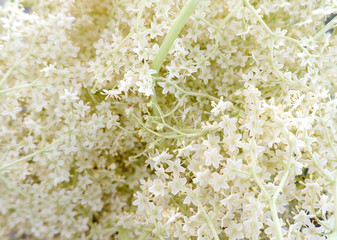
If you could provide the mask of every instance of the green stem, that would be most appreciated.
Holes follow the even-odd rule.
[[[179,14],[174,21],[174,22],[161,45],[159,50],[153,62],[152,63],[151,68],[157,72],[158,73],[173,43],[178,36],[190,16],[193,12],[197,5],[199,1],[200,0],[188,0]]]
[[[24,191],[8,179],[2,175],[0,173],[0,180],[1,180],[6,184],[9,189],[12,189],[22,195],[28,199],[32,200],[33,199],[37,201],[44,202],[49,204],[50,202],[41,198],[37,198],[30,194]]]
[[[276,237],[277,240],[281,240],[283,239],[282,235],[281,228],[279,221],[278,215],[277,213],[275,200],[274,202],[273,199],[270,199],[269,201],[271,213],[272,213],[272,217],[274,224],[274,226]]]
[[[255,157],[254,158],[254,153],[252,149],[252,147],[251,145],[249,150],[250,152],[250,156],[252,163],[252,172],[251,172],[253,177],[255,181],[258,185],[261,190],[267,199],[270,199],[271,197],[270,195],[259,178],[258,177],[256,173],[256,167],[257,163]]]
[[[225,27],[227,23],[236,13],[242,6],[243,2],[239,2],[241,3],[238,3],[235,7],[222,21],[220,25],[220,29],[221,28]]]
[[[26,84],[10,88],[6,89],[4,89],[0,90],[0,95],[8,93],[14,91],[25,88],[33,87],[46,86],[43,84],[35,84],[29,83],[31,84]]]
[[[36,84],[37,81],[41,79],[43,75],[40,75],[37,79],[32,82],[28,84],[25,84],[18,86],[6,89],[1,89],[0,91],[0,95],[5,94],[9,92],[18,90],[20,89],[32,87],[44,86],[47,84]]]
[[[165,114],[164,113],[164,118],[168,117],[169,116],[178,110],[179,107],[181,107],[181,105],[185,96],[187,95],[185,93],[179,100],[175,107],[169,112]]]
[[[218,102],[221,100],[213,96],[206,94],[202,93],[198,93],[194,92],[186,91],[177,85],[177,84],[170,80],[165,78],[159,77],[158,77],[154,80],[163,80],[167,82],[173,86],[178,90],[187,95],[198,97],[210,98],[208,99],[212,100],[216,102]]]
[[[114,50],[115,54],[116,53],[113,57],[110,63],[103,71],[101,75],[103,77],[108,69],[114,64],[115,64],[115,60],[118,55],[118,53],[122,47],[123,47],[126,42],[138,28],[140,20],[143,14],[145,7],[145,1],[143,0],[140,4],[140,8],[138,13],[135,25],[132,28],[129,33],[119,44]],[[91,90],[91,91],[94,95],[98,90],[96,88],[96,87],[98,83],[97,80],[94,84],[94,85]],[[116,85],[117,87],[117,84]]]
[[[276,35],[273,32],[263,20],[258,14],[255,8],[250,4],[248,0],[244,0],[244,5],[245,5],[250,9],[252,13],[256,18],[262,25],[268,33],[269,34],[274,37]]]
[[[219,240],[220,240],[215,228],[215,227],[212,220],[211,219],[204,208],[199,199],[197,195],[197,201],[198,207],[201,211],[205,218],[205,219],[207,222],[213,235],[214,239]]]
[[[331,27],[332,29],[337,22],[337,19],[335,15],[334,19],[333,19],[327,24],[318,32],[311,38],[314,40],[315,40],[322,36],[325,32],[326,33]]]
[[[252,174],[255,181],[256,182],[263,193],[268,200],[271,213],[272,213],[272,217],[275,228],[276,239],[278,240],[282,240],[283,239],[280,225],[276,208],[276,198],[272,197],[268,192],[264,186],[262,182],[258,177],[256,173],[256,171],[257,159],[253,156],[255,156],[255,154],[252,148],[253,148],[252,144],[251,143],[249,150],[250,156],[252,163]],[[253,140],[255,136],[256,135],[253,135]],[[273,195],[277,197],[277,194]]]
[[[32,153],[17,160],[9,163],[5,165],[0,167],[0,171],[2,171],[6,170],[10,167],[17,164],[18,163],[26,161],[39,154],[43,152],[60,142],[69,135],[67,134],[65,134],[45,147],[37,151]]]
[[[333,146],[330,136],[329,132],[327,128],[327,124],[325,121],[323,124],[325,134],[326,134],[330,148],[333,152],[335,156],[336,157],[337,157],[337,153],[334,147]]]
[[[282,38],[289,41],[294,43],[304,52],[309,56],[312,57],[315,55],[310,54],[308,50],[297,40],[293,38],[281,35],[278,35],[274,33],[264,21],[258,14],[255,8],[250,4],[248,0],[244,0],[244,4],[250,9],[252,13],[262,25],[269,35],[273,38]]]
[[[170,129],[174,132],[183,136],[189,137],[193,137],[201,135],[203,135],[208,131],[206,130],[191,129],[194,131],[191,133],[187,133],[180,131],[180,130],[173,127],[165,123],[161,123],[156,121],[152,121],[158,124],[164,124],[162,125]]]
[[[311,159],[312,161],[313,159],[314,165],[329,182],[333,184],[333,180],[331,176],[326,172],[324,170],[318,162],[310,147],[310,146],[307,140],[307,133],[305,130],[304,134],[304,138],[307,150]]]
[[[157,110],[157,112],[158,112],[163,123],[165,124],[165,118],[164,120],[165,117],[160,107],[156,101],[155,102],[154,100],[153,105]]]
[[[281,191],[284,186],[285,182],[289,175],[290,170],[292,163],[292,157],[293,149],[292,145],[290,145],[289,158],[287,166],[284,174],[283,175],[279,185],[276,190],[272,197],[273,201],[277,201],[276,200]]]
[[[192,137],[197,137],[205,135],[208,131],[209,130],[196,130],[192,133],[185,133],[178,130],[167,124],[163,124],[164,126],[169,128],[169,129],[173,130],[174,133],[176,133],[176,135],[172,135],[172,132],[168,132],[160,133],[154,131],[147,127],[138,117],[133,114],[132,115],[136,120],[144,129],[153,134],[159,137],[168,138],[188,137],[194,138]],[[1,171],[1,167],[0,169]]]
[[[28,199],[32,198],[31,197],[28,193],[25,192],[15,185],[2,175],[0,173],[0,180],[1,180],[6,184],[9,189],[12,189],[19,193]]]
[[[327,224],[319,219],[315,214],[314,217],[317,222],[318,223],[323,226],[331,232],[333,232],[333,228],[332,228]],[[310,205],[311,209],[311,210],[314,214],[316,212],[314,206],[314,201],[312,201]],[[327,219],[323,219],[321,220],[325,220]]]
[[[0,81],[0,88],[1,88],[3,84],[7,81],[8,78],[16,68],[20,65],[31,55],[38,37],[40,34],[40,30],[35,36],[30,47],[28,52],[20,59],[8,70]]]
[[[125,240],[129,240],[128,235],[125,229],[123,228],[119,228],[118,235],[119,236],[118,239]]]
[[[283,239],[282,235],[281,226],[279,220],[277,211],[276,206],[276,200],[282,189],[285,183],[285,182],[289,175],[290,170],[292,163],[292,158],[293,148],[291,144],[290,147],[289,158],[288,162],[287,167],[279,185],[276,190],[272,197],[269,200],[270,207],[274,224],[276,233],[276,239],[281,240]]]

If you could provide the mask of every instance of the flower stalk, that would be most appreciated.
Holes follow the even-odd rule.
[[[161,67],[173,43],[178,36],[182,29],[185,25],[189,17],[190,17],[197,5],[200,0],[188,0],[177,17],[176,18],[173,23],[162,44],[161,45],[155,58],[152,63],[151,68],[157,72],[158,74],[159,72]]]

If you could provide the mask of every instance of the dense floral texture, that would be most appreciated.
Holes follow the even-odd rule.
[[[337,168],[336,75],[337,51],[336,32],[331,30],[337,23],[336,18],[324,25],[329,14],[337,11],[336,2],[330,1],[243,0],[237,1],[201,0],[174,41],[158,73],[152,67],[166,35],[187,1],[155,0],[60,0],[8,1],[0,9],[0,213],[0,239],[12,232],[30,239],[231,239],[334,239],[337,235]]]

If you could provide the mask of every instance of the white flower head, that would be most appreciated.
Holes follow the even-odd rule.
[[[222,155],[218,153],[218,149],[217,151],[216,147],[205,152],[204,154],[206,158],[205,162],[206,166],[214,165],[214,168],[218,168],[221,161],[224,159]]]
[[[165,189],[165,183],[160,179],[154,179],[152,182],[152,184],[149,189],[149,193],[150,192],[156,196],[164,196],[166,192]]]
[[[71,103],[76,101],[80,98],[76,95],[78,95],[78,93],[74,91],[66,89],[64,89],[64,91],[62,95],[60,96],[60,100],[64,100],[68,102],[72,102]]]
[[[212,185],[215,192],[219,192],[218,191],[223,188],[228,190],[229,186],[227,183],[227,179],[226,176],[220,174],[216,172],[212,173],[212,176],[209,182],[210,182],[210,185]]]
[[[230,101],[226,101],[220,100],[216,105],[211,111],[211,112],[214,116],[218,116],[219,114],[224,112],[226,110],[233,106],[233,105]]]

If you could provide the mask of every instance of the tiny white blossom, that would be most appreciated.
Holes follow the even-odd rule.
[[[69,91],[68,89],[64,89],[64,92],[60,97],[61,100],[66,100],[68,102],[74,102],[78,100],[79,98],[77,97],[77,93],[75,92]]]
[[[234,105],[229,101],[226,101],[220,100],[216,106],[211,110],[211,114],[212,112],[214,116],[218,116],[220,113],[224,113],[224,111],[228,109]]]
[[[218,168],[221,161],[224,159],[222,155],[217,152],[219,151],[215,148],[210,150],[209,150],[204,153],[204,154],[206,158],[205,162],[206,166],[208,166],[212,165],[216,168]]]
[[[137,208],[141,211],[144,210],[147,205],[149,201],[149,198],[145,196],[140,192],[138,192],[140,191],[136,192],[136,199],[137,200],[133,201],[133,205],[135,205],[139,207]]]
[[[164,182],[160,179],[154,179],[152,182],[152,184],[149,189],[149,192],[153,193],[156,196],[164,196],[165,194],[165,186]]]
[[[168,182],[168,185],[171,190],[171,192],[174,196],[175,195],[180,191],[183,191],[184,189],[185,183],[186,185],[187,179],[185,177],[181,178],[175,175],[174,179],[173,180],[173,181]]]
[[[210,185],[212,185],[214,189],[215,192],[219,192],[218,191],[223,188],[228,190],[229,186],[226,181],[227,181],[226,176],[218,174],[219,173],[214,172],[213,174],[212,172],[212,176],[210,180]]]
[[[225,231],[225,232],[228,236],[230,240],[233,240],[240,239],[244,238],[243,227],[243,225],[239,223],[230,222],[230,227],[226,228]]]

